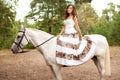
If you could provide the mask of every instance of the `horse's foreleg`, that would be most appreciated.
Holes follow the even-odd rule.
[[[52,66],[49,65],[50,68],[53,74],[53,75],[54,78],[52,78],[56,80],[56,76],[54,71],[52,67]]]
[[[56,64],[52,65],[51,64],[51,68],[53,72],[53,73],[57,80],[62,80],[61,70],[61,66]]]

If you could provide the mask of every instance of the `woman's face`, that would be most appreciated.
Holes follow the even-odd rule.
[[[67,9],[67,13],[70,13],[68,14],[72,13],[73,9],[72,5],[71,7],[70,5]]]

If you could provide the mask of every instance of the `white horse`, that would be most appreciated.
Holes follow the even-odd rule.
[[[22,26],[19,32],[16,37],[15,41],[12,45],[11,49],[13,53],[18,53],[21,47],[22,50],[23,47],[29,43],[32,43],[34,47],[36,47],[37,50],[41,53],[42,53],[43,56],[46,62],[51,69],[56,79],[57,80],[62,80],[61,71],[61,69],[62,65],[57,64],[56,59],[56,37],[53,37],[53,35],[47,33],[36,29],[27,28],[23,27]],[[108,43],[105,37],[101,35],[94,34],[92,35],[86,35],[89,36],[92,41],[96,44],[96,49],[95,47],[94,54],[91,56],[90,56],[88,60],[92,59],[97,67],[100,74],[100,80],[104,80],[104,76],[106,75],[110,76],[111,74],[110,62],[109,47]]]

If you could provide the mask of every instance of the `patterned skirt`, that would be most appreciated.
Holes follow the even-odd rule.
[[[78,60],[79,57],[75,55],[79,54],[77,52],[79,48],[80,44],[80,41],[78,33],[73,33],[71,34],[65,34],[61,36],[60,35],[57,39],[56,52],[56,59],[58,64],[67,65],[74,65],[74,63],[75,65],[74,60]]]
[[[94,53],[95,47],[96,49],[96,44],[92,42],[92,40],[88,37],[90,36],[84,36],[84,37],[80,42],[79,35],[76,33],[72,34],[65,34],[61,36],[60,35],[57,39],[56,52],[56,60],[58,64],[69,66],[74,66],[82,64],[90,59],[91,57]]]

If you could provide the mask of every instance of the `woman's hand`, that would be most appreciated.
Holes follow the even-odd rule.
[[[58,35],[56,36],[59,37],[62,35],[60,34]]]
[[[63,34],[65,30],[65,26],[62,26],[61,32],[58,34],[61,35]]]
[[[82,35],[79,35],[79,39],[81,42],[82,38]]]

